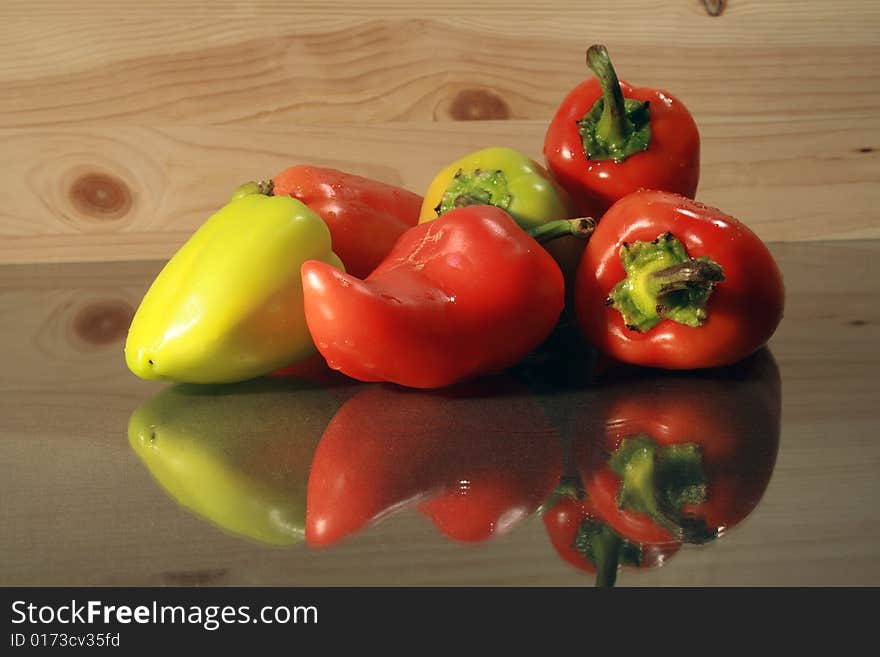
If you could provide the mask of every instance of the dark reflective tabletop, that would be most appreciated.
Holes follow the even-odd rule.
[[[734,367],[695,373],[668,373],[621,367],[594,354],[565,326],[523,364],[501,375],[434,392],[352,382],[313,363],[249,383],[213,387],[159,384],[138,380],[125,369],[121,349],[131,314],[161,262],[0,267],[0,451],[0,585],[587,585],[880,585],[880,441],[877,243],[772,244],[787,280],[787,316],[768,348]]]

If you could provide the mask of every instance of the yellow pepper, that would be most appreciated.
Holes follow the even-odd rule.
[[[521,227],[527,230],[558,219],[573,218],[575,214],[567,195],[550,176],[544,168],[521,152],[506,147],[492,147],[472,153],[454,162],[442,170],[434,179],[425,195],[420,215],[420,223],[432,220],[454,208],[469,205],[494,205],[508,212]]]
[[[271,196],[271,187],[250,183],[238,189],[228,204],[209,218],[167,263],[146,293],[133,319],[125,346],[126,363],[133,373],[142,378],[197,383],[223,383],[250,379],[313,355],[314,347],[305,322],[300,267],[306,260],[319,260],[343,270],[343,265],[331,248],[330,232],[321,218],[302,203],[288,196]]]

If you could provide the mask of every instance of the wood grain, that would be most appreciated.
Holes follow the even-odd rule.
[[[472,3],[444,0],[425,6],[399,0],[284,3],[280,1],[84,2],[7,0],[0,7],[0,137],[4,142],[0,167],[0,262],[57,261],[167,257],[241,180],[305,161],[345,168],[422,191],[440,166],[479,145],[507,144],[540,158],[545,125],[566,92],[587,75],[582,51],[593,40],[607,43],[622,77],[637,84],[664,87],[685,102],[696,118],[703,138],[701,199],[742,217],[767,241],[880,237],[877,203],[880,198],[880,4],[863,0],[841,2],[732,0],[714,17],[701,0],[623,0]]]
[[[279,2],[73,3],[58,2],[6,3],[0,12],[8,38],[0,41],[0,78],[6,90],[0,102],[0,126],[11,127],[68,123],[262,122],[432,121],[454,118],[444,111],[458,92],[468,88],[486,89],[502,97],[513,119],[547,119],[568,89],[588,75],[582,54],[589,43],[602,40],[609,46],[622,76],[634,83],[665,87],[686,102],[697,117],[761,115],[784,111],[810,115],[876,108],[880,88],[875,64],[880,53],[880,6],[867,0],[786,2],[732,1],[721,17],[710,17],[698,0],[577,2],[554,0],[539,5],[529,2],[431,3],[431,7],[400,2],[297,3],[295,10]]]
[[[137,259],[169,256],[244,180],[269,176],[298,161],[340,168],[420,191],[443,165],[476,148],[503,142],[538,157],[545,124],[537,121],[498,122],[375,125],[368,127],[210,127],[180,126],[151,129],[123,126],[101,129],[74,127],[9,130],[0,135],[11,157],[0,164],[0,175],[8,188],[18,190],[0,205],[0,262]],[[836,132],[833,120],[801,120],[786,124],[753,122],[746,126],[721,126],[704,140],[704,169],[699,198],[746,220],[764,240],[870,237],[877,235],[876,206],[880,161],[875,153],[858,153],[859,145],[880,126],[880,116],[869,116],[856,130]],[[753,145],[745,152],[740,149],[744,143]],[[824,151],[822,159],[813,155],[818,150]]]

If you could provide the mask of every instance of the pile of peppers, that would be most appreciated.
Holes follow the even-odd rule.
[[[126,365],[140,378],[200,384],[222,384],[249,380],[316,361],[353,379],[431,390],[499,373],[519,363],[564,324],[575,323],[584,341],[606,356],[625,363],[672,370],[712,368],[736,363],[756,352],[771,338],[781,320],[785,300],[781,273],[768,249],[742,221],[694,200],[698,184],[700,140],[696,122],[683,104],[666,91],[629,85],[618,78],[605,47],[596,44],[586,54],[593,76],[571,89],[550,122],[543,146],[546,167],[512,148],[492,147],[469,154],[443,168],[422,196],[395,186],[334,169],[299,164],[267,180],[242,184],[224,207],[211,216],[165,265],[145,295],[133,319],[125,346]]]
[[[193,512],[234,534],[281,546],[304,541],[314,549],[331,545],[412,504],[443,534],[458,541],[484,542],[538,513],[554,551],[570,566],[596,575],[597,585],[612,586],[621,567],[659,567],[688,543],[708,543],[744,520],[761,498],[772,473],[779,436],[779,374],[765,346],[781,322],[784,303],[783,277],[768,248],[741,220],[695,201],[700,171],[700,136],[686,106],[665,90],[632,86],[618,79],[605,46],[593,45],[585,59],[593,75],[570,90],[548,125],[541,164],[518,150],[497,145],[464,155],[441,170],[422,194],[332,168],[301,164],[238,188],[168,261],[147,291],[132,321],[125,346],[126,365],[141,378],[177,382],[136,411],[130,423],[130,443],[161,486]],[[568,404],[564,392],[546,409],[533,392],[579,387],[585,375],[598,392]],[[352,386],[353,380],[397,385]]]

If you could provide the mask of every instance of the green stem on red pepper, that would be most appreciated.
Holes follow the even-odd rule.
[[[707,304],[716,284],[725,281],[723,268],[708,257],[693,258],[688,255],[683,244],[670,233],[664,233],[651,242],[639,241],[623,243],[619,251],[621,263],[627,276],[615,285],[606,301],[606,305],[612,306],[621,313],[625,325],[632,330],[646,332],[663,320],[668,319],[687,326],[700,327],[707,318]]]
[[[622,162],[632,155],[648,149],[651,138],[649,103],[624,97],[616,74],[605,46],[596,44],[587,50],[587,64],[597,77],[602,90],[602,95],[578,123],[585,153],[588,160],[610,160]]]

